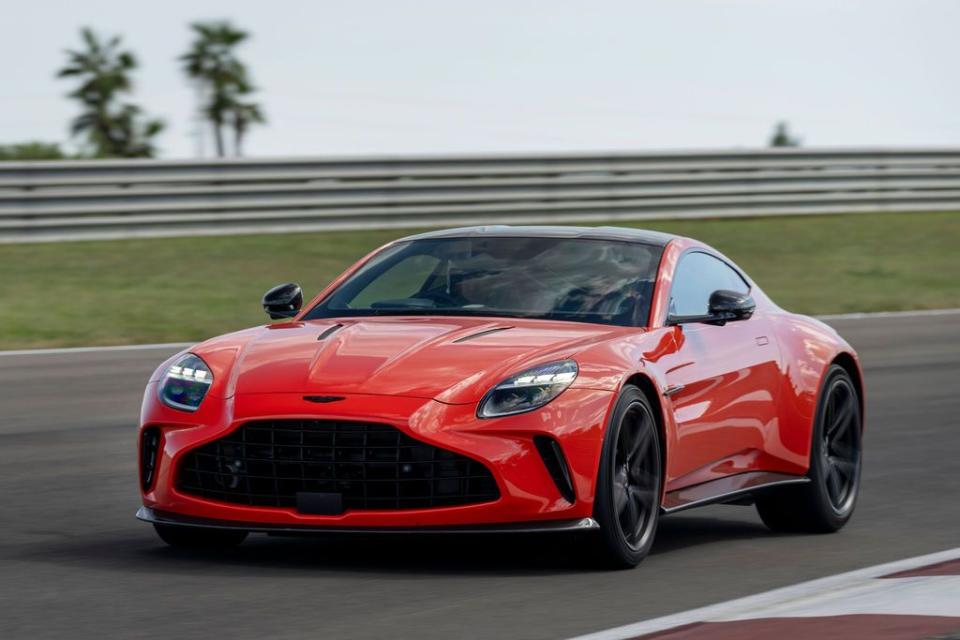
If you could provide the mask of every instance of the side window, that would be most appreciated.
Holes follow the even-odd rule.
[[[702,252],[691,252],[682,257],[675,272],[672,284],[669,311],[671,315],[689,316],[707,314],[710,295],[715,291],[721,289],[731,290],[745,293],[749,291],[748,285],[738,273],[721,260]]]

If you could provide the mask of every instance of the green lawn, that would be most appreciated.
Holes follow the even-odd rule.
[[[0,348],[14,348],[180,341],[198,339],[266,321],[259,304],[261,294],[273,284],[298,280],[310,296],[353,261],[380,244],[408,232],[404,231],[349,232],[10,245],[0,245]],[[875,214],[649,222],[633,225],[696,237],[718,248],[740,264],[782,307],[808,313],[960,307],[960,213]]]

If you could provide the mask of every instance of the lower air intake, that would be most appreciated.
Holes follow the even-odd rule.
[[[148,427],[142,431],[140,446],[140,467],[141,485],[144,492],[149,491],[152,485],[156,472],[156,467],[160,441],[160,430],[156,427]]]
[[[249,422],[223,437],[187,453],[180,464],[177,479],[177,488],[180,492],[210,499],[253,506],[296,507],[298,493],[340,494],[343,510],[393,510],[456,506],[497,500],[499,494],[495,480],[485,465],[464,456],[420,442],[391,426],[382,424],[320,420],[274,420]]]
[[[561,495],[571,504],[575,502],[576,496],[569,468],[562,450],[557,441],[549,437],[539,435],[534,437],[534,443],[552,479]]]

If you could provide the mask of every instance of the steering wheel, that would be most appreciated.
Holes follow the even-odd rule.
[[[428,292],[417,293],[417,297],[428,299],[432,301],[436,304],[437,308],[452,307],[458,308],[463,306],[467,302],[461,297],[456,297],[441,290],[436,290]]]

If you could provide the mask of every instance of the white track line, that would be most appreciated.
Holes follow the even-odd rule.
[[[738,599],[577,637],[572,640],[624,640],[681,626],[710,620],[766,617],[769,610],[812,597],[821,597],[828,591],[836,591],[849,588],[862,581],[944,562],[960,559],[960,547],[936,553],[887,563],[798,584]],[[643,571],[642,565],[637,571]]]
[[[90,347],[56,348],[0,351],[0,357],[7,356],[23,356],[94,353],[101,352],[114,352],[169,349],[182,349],[197,343],[191,342],[183,343],[164,343],[133,345],[126,345]]]
[[[942,316],[960,314],[960,308],[954,308],[950,309],[942,309],[903,311],[873,312],[862,312],[838,314],[821,315],[816,317],[822,320],[870,319],[879,318],[917,317]]]
[[[183,343],[168,343],[133,345],[126,345],[95,347],[83,347],[0,351],[0,356],[50,355],[80,353],[85,353],[163,349],[185,348],[197,343],[185,342]],[[874,312],[839,314],[816,316],[822,320],[873,319],[908,317],[942,316],[960,314],[960,307],[951,309],[943,309],[908,311]]]

